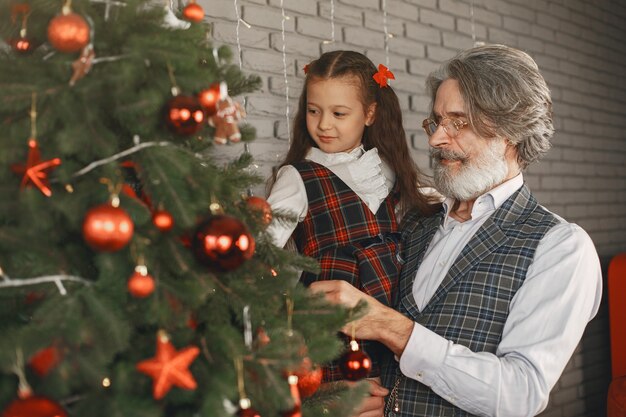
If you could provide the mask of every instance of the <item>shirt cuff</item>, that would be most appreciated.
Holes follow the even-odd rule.
[[[403,374],[409,378],[414,379],[429,386],[438,379],[437,374],[444,362],[450,343],[449,341],[417,323],[416,322],[408,342],[400,358],[399,365]]]

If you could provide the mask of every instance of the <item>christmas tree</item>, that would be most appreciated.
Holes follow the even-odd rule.
[[[0,191],[0,408],[3,417],[35,416],[250,416],[349,415],[364,393],[364,387],[318,390],[320,373],[315,365],[336,358],[342,351],[336,333],[353,313],[328,305],[296,284],[299,270],[315,270],[314,262],[274,246],[265,229],[271,217],[285,220],[287,213],[272,213],[264,199],[249,196],[250,187],[263,181],[251,170],[252,156],[247,152],[225,165],[214,162],[223,142],[251,141],[255,131],[243,123],[240,138],[237,123],[244,112],[235,98],[259,87],[260,79],[231,64],[228,48],[213,48],[201,7],[192,1],[181,10],[143,0],[32,0],[0,4],[0,32],[7,45],[0,52],[0,121],[2,129]]]

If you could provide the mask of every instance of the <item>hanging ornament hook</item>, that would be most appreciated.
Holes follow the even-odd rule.
[[[23,13],[22,18],[22,22],[20,32],[20,36],[21,38],[25,38],[27,34],[27,24],[28,16],[29,18],[31,12],[30,11],[26,13]]]
[[[237,381],[238,391],[240,399],[239,400],[239,404],[241,409],[247,409],[251,407],[251,401],[247,396],[245,390],[244,375],[244,371],[243,358],[239,356],[235,360],[235,364],[237,375]]]
[[[72,3],[72,0],[65,0],[64,4],[62,8],[62,13],[63,15],[67,15],[71,13],[72,11],[71,7]]]
[[[223,213],[223,209],[216,197],[212,194],[210,200],[211,198],[210,206],[209,204],[209,209],[212,215],[224,214]]]
[[[146,259],[144,253],[146,247],[150,244],[150,239],[139,236],[135,236],[130,246],[130,254],[136,265],[135,271],[140,273],[145,276],[147,273],[147,266]]]
[[[18,396],[21,398],[25,398],[29,397],[32,393],[32,389],[27,381],[25,372],[24,367],[24,361],[23,352],[21,348],[16,348],[16,363],[13,365],[12,370],[18,378]]]
[[[180,89],[177,84],[176,81],[174,74],[174,70],[171,64],[168,59],[167,64],[168,74],[170,81],[172,85],[171,90],[171,94],[174,96],[178,96],[180,93]]]
[[[31,99],[31,108],[29,113],[31,122],[31,132],[30,139],[36,140],[37,134],[37,126],[36,128],[37,114],[36,106],[37,100],[37,94],[36,92],[32,92]]]
[[[122,188],[122,183],[113,183],[113,181],[108,178],[100,178],[99,182],[102,184],[105,184],[110,195],[110,202],[113,207],[119,207],[120,203],[119,194]]]
[[[294,303],[291,297],[290,297],[288,293],[286,298],[287,318],[287,324],[288,336],[292,336],[293,334],[293,329],[292,325],[293,321],[292,319],[293,317]]]
[[[349,314],[350,326],[351,346],[353,341],[354,342],[356,343],[356,336],[355,338],[356,332],[356,325],[354,321],[352,320],[353,314],[353,309],[350,309]]]

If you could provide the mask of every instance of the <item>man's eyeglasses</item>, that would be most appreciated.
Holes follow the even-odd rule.
[[[469,125],[469,123],[458,119],[444,118],[438,123],[432,119],[428,118],[423,121],[422,126],[429,137],[433,135],[437,129],[440,124],[446,133],[449,137],[453,138],[457,137],[460,132],[460,130],[464,128]]]

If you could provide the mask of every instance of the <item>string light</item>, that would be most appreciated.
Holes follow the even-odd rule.
[[[470,10],[471,30],[473,46],[475,47],[484,45],[484,42],[476,40],[476,32],[474,14],[474,0],[471,0],[470,5]]]
[[[243,21],[240,16],[238,4],[237,0],[234,0],[234,7],[237,21],[236,26],[236,44],[237,44],[239,68],[242,69],[242,51],[240,37],[240,25]],[[248,27],[249,29],[249,25],[246,24]]]
[[[93,65],[104,62],[112,62],[129,57],[131,55],[120,55],[118,56],[112,56],[108,57],[94,58],[92,61],[92,65]]]
[[[388,30],[387,19],[387,13],[386,0],[382,0],[383,18],[384,40],[384,47],[386,58],[386,66],[388,67],[390,66],[389,51],[389,41],[390,35]]]
[[[117,6],[121,6],[125,7],[127,4],[123,2],[111,0],[89,0],[93,3],[104,3],[105,5],[105,9],[104,20],[107,22],[110,16],[110,9],[112,5]]]
[[[324,40],[323,43],[326,44],[334,43],[335,41],[335,21],[334,17],[335,13],[335,7],[334,0],[330,0],[330,13],[331,33],[331,39],[329,40]]]
[[[173,146],[172,142],[163,141],[161,142],[144,142],[123,151],[106,158],[99,160],[93,162],[88,165],[82,169],[72,174],[72,178],[78,177],[87,173],[99,166],[112,162],[139,151],[145,148],[157,146]]]
[[[291,140],[290,125],[289,94],[289,86],[287,73],[286,52],[285,26],[285,22],[287,19],[285,12],[284,5],[284,0],[281,0],[280,3],[282,19],[281,22],[282,48],[283,70],[284,75],[285,89],[286,111],[285,111],[287,131],[288,138]]]
[[[246,305],[243,309],[244,336],[244,342],[246,347],[250,350],[252,349],[252,328],[250,314],[250,306]]]
[[[3,274],[2,277],[4,279],[0,283],[0,288],[10,288],[41,284],[44,283],[54,283],[57,287],[61,295],[66,295],[67,292],[63,285],[62,281],[79,282],[86,285],[90,285],[90,282],[82,278],[76,276],[62,275],[41,276],[41,277],[17,279],[12,279]]]
[[[241,18],[238,5],[238,1],[234,0],[234,7],[237,21],[236,24],[236,42],[238,53],[237,52],[238,59],[239,69],[242,70],[242,52],[240,36],[240,25],[243,24],[249,29],[251,28],[251,25]],[[248,111],[247,106],[247,97],[243,97],[243,102],[244,114],[242,122],[247,123],[246,119]],[[249,152],[249,148],[246,148],[245,152]]]
[[[177,18],[173,11],[173,0],[167,1],[164,7],[165,14],[163,23],[166,27],[174,29],[181,29],[186,30],[191,26],[191,22],[183,20]]]

